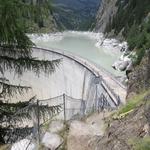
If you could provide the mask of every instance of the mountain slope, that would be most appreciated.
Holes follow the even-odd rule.
[[[130,28],[135,24],[140,25],[147,16],[149,15],[150,11],[150,1],[148,0],[140,1],[142,0],[103,0],[100,7],[96,18],[97,18],[95,30],[98,31],[108,33],[113,32],[115,36],[119,34],[123,35],[125,37],[127,36]]]
[[[96,23],[95,30],[99,32],[105,32],[106,27],[107,25],[116,13],[118,8],[117,9],[116,4],[117,0],[102,0],[101,4],[97,13],[96,19]]]
[[[110,37],[112,36],[128,42],[129,48],[128,53],[134,51],[136,54],[134,58],[130,58],[133,60],[133,68],[131,73],[129,73],[129,77],[128,86],[127,90],[128,94],[127,104],[117,112],[117,118],[108,118],[108,127],[106,131],[104,136],[99,139],[95,149],[106,150],[149,150],[150,148],[150,86],[150,26],[150,1],[148,0],[140,1],[142,0],[103,0],[102,4],[99,9],[97,16],[97,18],[95,30],[97,31],[104,32],[106,36]],[[145,96],[145,90],[147,94]],[[122,113],[118,112],[122,111]]]
[[[149,108],[150,110],[150,105],[149,100],[150,102],[150,97],[149,92],[145,97],[144,94],[136,96],[137,100],[140,98],[141,98],[141,102],[135,107],[134,106],[134,110],[122,118],[119,118],[115,120],[109,121],[108,122],[106,121],[108,125],[108,127],[106,131],[104,136],[98,140],[98,144],[97,144],[95,149],[100,150],[149,150],[150,148],[150,113]]]
[[[149,68],[148,66],[150,58],[149,54],[150,52],[150,1],[148,0],[140,1],[142,0],[103,0],[102,3],[101,7],[99,9],[97,16],[97,20],[95,30],[104,32],[107,36],[119,37],[119,38],[127,41],[128,43],[129,48],[129,52],[132,51],[136,52],[136,56],[133,60],[134,69],[132,73],[130,73],[130,76],[128,84],[128,93],[133,92],[137,93],[144,88],[149,88],[150,86],[149,82],[150,80],[150,76],[148,75],[149,71],[148,72]],[[138,71],[141,70],[141,73]],[[147,84],[144,83],[147,82]]]
[[[37,0],[24,0],[24,2],[31,5],[32,6],[32,10],[31,10],[33,14],[32,15],[24,16],[23,15],[24,20],[24,24],[26,24],[27,28],[27,32],[30,33],[43,33],[54,32],[58,31],[58,28],[55,20],[52,14],[52,5],[50,1],[48,0],[43,1]],[[38,7],[40,6],[45,6],[43,7]],[[38,9],[35,9],[36,8]]]
[[[86,30],[90,28],[92,24],[95,20],[96,13],[98,8],[101,1],[102,0],[62,0],[54,0],[53,2],[58,8],[59,9],[54,10],[54,15],[57,21],[62,28],[70,30]]]

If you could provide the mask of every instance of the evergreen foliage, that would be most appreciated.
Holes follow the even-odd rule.
[[[113,29],[114,29],[116,34],[118,34],[123,28],[124,30],[123,35],[126,37],[128,33],[128,28],[129,30],[131,26],[135,24],[140,25],[143,20],[148,14],[150,10],[150,1],[148,0],[140,1],[142,0],[121,0],[123,1],[118,0],[116,4],[116,5],[118,8],[116,15],[114,17],[112,21],[111,19],[109,23],[111,26],[112,27],[105,31],[108,32],[109,32]]]
[[[37,13],[39,10],[44,13],[47,9],[47,5],[48,1],[46,0],[41,1],[37,0],[35,4],[30,0],[31,1],[15,0],[8,0],[6,1],[0,0],[0,21],[1,19],[0,26],[0,72],[2,77],[5,71],[11,71],[9,72],[15,71],[16,74],[20,75],[27,70],[32,71],[38,74],[42,71],[43,71],[48,74],[53,72],[55,68],[59,64],[60,60],[49,61],[45,60],[41,60],[34,58],[32,58],[32,46],[34,45],[25,33],[27,28],[26,24],[24,24],[24,18],[30,16],[36,15],[40,17],[43,15]],[[4,84],[6,88],[6,83],[3,84],[3,90],[4,88]],[[9,93],[10,90],[6,91]],[[1,82],[1,86],[2,84],[4,82]],[[12,89],[14,86],[13,84]],[[8,83],[7,86],[8,88]]]
[[[149,49],[150,47],[150,16],[149,18],[150,12],[150,1],[148,0],[140,1],[142,0],[118,0],[116,4],[116,5],[118,8],[116,15],[111,19],[110,20],[106,27],[105,33],[112,31],[110,30],[114,30],[115,35],[118,35],[120,32],[127,41],[129,45],[129,49],[132,50],[136,50],[137,52],[138,57],[137,58],[136,64],[139,64],[141,60],[145,53],[145,51]]]
[[[22,72],[31,71],[38,75],[41,71],[49,74],[53,73],[60,62],[60,60],[56,60],[50,61],[46,60],[42,60],[32,57],[32,47],[35,46],[25,33],[28,31],[28,21],[37,22],[42,28],[43,24],[43,17],[47,13],[49,13],[50,6],[49,4],[49,0],[0,0],[0,99],[4,101],[6,97],[8,98],[17,94],[23,94],[31,88],[27,86],[17,85],[12,85],[10,81],[5,77],[5,72],[13,72],[19,76],[24,73]],[[14,104],[5,103],[1,101],[0,104],[0,117],[1,125],[5,118],[6,119],[13,115],[19,109],[25,110],[23,115],[17,115],[15,119],[20,119],[29,116],[29,115],[33,109],[32,108],[37,106],[32,104],[29,110],[24,108],[31,102],[27,100],[27,102]],[[40,106],[40,114],[45,114],[47,110],[51,117],[55,111],[55,110],[59,110],[60,106],[49,107],[47,106]],[[9,130],[10,126],[8,121],[8,126],[1,126],[0,128],[1,134],[0,132],[0,137],[3,141],[3,139],[1,135],[4,130]]]
[[[127,36],[127,40],[130,50],[135,49],[137,53],[138,58],[137,56],[136,64],[139,64],[140,63],[142,59],[145,54],[145,52],[150,50],[150,30],[149,32],[150,28],[150,18],[148,18],[148,21],[142,22],[140,26],[136,24],[136,25],[134,24],[129,31],[128,35]]]

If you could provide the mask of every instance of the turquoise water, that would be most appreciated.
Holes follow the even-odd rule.
[[[97,42],[101,40],[101,34],[86,32],[62,32],[64,33],[59,33],[47,35],[47,34],[42,36],[36,35],[35,37],[35,35],[31,37],[33,41],[37,46],[45,48],[55,48],[61,50],[67,51],[72,53],[76,55],[82,56],[82,57],[94,62],[95,63],[101,66],[111,73],[117,76],[120,75],[122,75],[122,73],[118,71],[115,71],[111,66],[115,61],[116,60],[121,56],[121,52],[118,50],[110,47],[106,47],[108,48],[102,46],[100,47],[96,46]]]

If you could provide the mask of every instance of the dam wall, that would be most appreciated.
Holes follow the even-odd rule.
[[[29,92],[17,97],[13,98],[13,102],[29,100],[31,97],[36,96],[40,100],[48,99],[59,96],[64,94],[75,99],[85,100],[88,107],[97,106],[102,97],[104,97],[107,105],[113,108],[117,107],[120,103],[124,103],[125,96],[126,92],[125,88],[116,80],[106,72],[91,62],[79,56],[74,56],[73,54],[59,50],[38,48],[34,47],[33,50],[33,57],[37,58],[41,60],[52,60],[61,59],[59,66],[55,70],[55,72],[50,75],[47,75],[41,72],[39,76],[37,76],[32,72],[29,71],[24,73],[22,77],[18,77],[7,72],[7,75],[12,82],[12,84],[18,84],[27,86],[31,86],[33,88]],[[59,103],[54,103],[57,104]]]

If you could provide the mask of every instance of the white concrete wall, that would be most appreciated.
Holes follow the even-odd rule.
[[[52,98],[63,94],[64,93],[67,95],[77,99],[83,99],[87,100],[88,99],[92,99],[95,91],[95,85],[93,85],[93,78],[95,78],[94,74],[91,72],[86,68],[75,61],[71,59],[61,55],[51,52],[39,50],[34,50],[33,53],[33,57],[36,57],[40,59],[51,60],[58,59],[62,59],[62,60],[58,68],[56,68],[55,72],[49,76],[43,73],[40,74],[38,78],[34,73],[30,72],[26,72],[22,75],[24,76],[19,77],[12,72],[7,74],[12,84],[18,84],[22,85],[31,86],[32,90],[24,95],[13,98],[13,101],[22,101],[27,100],[33,96],[36,95],[38,99],[43,99]]]

